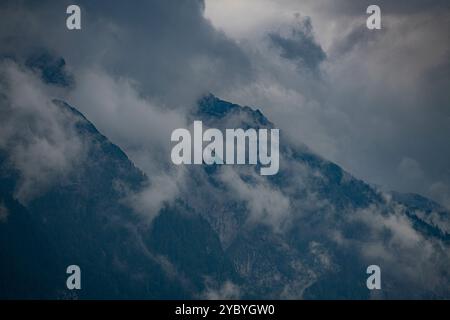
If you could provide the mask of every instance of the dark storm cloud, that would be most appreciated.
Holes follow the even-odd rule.
[[[315,40],[312,31],[311,19],[308,16],[303,19],[298,21],[298,22],[291,30],[290,34],[286,37],[276,33],[270,33],[269,37],[273,44],[281,50],[281,57],[294,61],[299,67],[306,67],[314,70],[327,57],[322,49],[322,48]]]
[[[101,1],[76,1],[81,8],[82,20],[82,31],[70,31],[65,28],[66,10],[71,1],[8,1],[3,3],[1,16],[3,53],[25,55],[38,48],[42,47],[64,57],[68,65],[77,68],[81,66],[101,66],[109,72],[137,80],[143,94],[156,96],[163,104],[174,105],[187,104],[198,96],[219,86],[237,84],[251,75],[247,58],[235,43],[213,28],[203,16],[204,3],[200,1],[134,1],[130,3],[122,1]]]

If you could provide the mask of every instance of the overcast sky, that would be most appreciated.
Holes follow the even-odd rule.
[[[331,0],[248,0],[164,1],[160,0],[124,2],[98,1],[76,1],[82,8],[82,31],[68,31],[65,27],[66,7],[75,1],[5,1],[0,6],[0,26],[1,56],[12,56],[19,62],[37,51],[45,49],[65,58],[68,70],[74,74],[75,86],[60,95],[81,110],[114,142],[123,147],[148,174],[163,172],[170,141],[168,136],[172,129],[184,125],[184,115],[200,95],[210,92],[230,101],[259,108],[280,128],[286,137],[299,144],[304,143],[319,154],[337,163],[357,177],[389,189],[424,194],[450,207],[450,40],[450,11],[448,1],[378,1],[382,14],[382,30],[370,31],[365,26],[369,1]]]

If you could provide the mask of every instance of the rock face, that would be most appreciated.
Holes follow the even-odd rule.
[[[28,201],[19,200],[17,195],[22,173],[11,164],[11,156],[7,149],[0,151],[0,298],[255,298],[259,299],[302,298],[326,299],[411,298],[450,298],[449,213],[439,205],[420,196],[381,192],[302,147],[280,138],[280,170],[277,175],[261,177],[256,166],[188,166],[185,184],[177,199],[165,206],[151,224],[145,222],[124,200],[128,194],[141,191],[152,177],[147,177],[130,161],[125,153],[104,136],[78,111],[63,101],[53,100],[53,108],[71,120],[67,129],[73,130],[82,142],[84,155],[65,176],[58,177],[50,187]],[[202,120],[205,125],[216,128],[274,128],[273,124],[259,111],[226,102],[210,95],[200,100],[192,119]],[[66,290],[66,266],[78,264],[82,271],[82,291]],[[373,263],[382,269],[382,290],[369,291],[366,286],[366,268]],[[42,74],[52,80],[60,79],[56,69]]]
[[[192,173],[202,196],[209,201],[203,203],[193,195],[198,188],[190,187],[190,194],[184,197],[190,200],[192,207],[201,202],[198,209],[218,234],[225,251],[232,261],[242,281],[240,288],[251,298],[398,298],[422,298],[445,297],[449,295],[449,213],[439,205],[420,196],[395,193],[382,193],[364,182],[353,177],[338,166],[315,155],[305,147],[297,147],[280,137],[280,171],[276,176],[260,177],[254,168],[248,167],[231,168],[221,167],[204,168],[205,173]],[[226,128],[242,127],[273,128],[272,124],[258,111],[228,103],[209,95],[200,102],[199,113],[195,115],[211,127]],[[372,264],[380,265],[383,275],[383,291],[369,291],[366,286],[366,268]]]

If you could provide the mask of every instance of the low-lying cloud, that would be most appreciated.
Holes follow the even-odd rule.
[[[53,101],[52,88],[47,87],[35,73],[25,70],[14,62],[9,60],[0,62],[0,109],[2,116],[0,120],[0,148],[7,151],[8,157],[7,161],[18,171],[20,181],[14,195],[24,203],[42,193],[54,182],[63,180],[71,171],[76,163],[84,157],[84,149],[83,142],[78,136],[75,129],[76,119],[72,114],[64,112]]]

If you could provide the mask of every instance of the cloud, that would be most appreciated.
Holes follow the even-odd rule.
[[[52,89],[46,86],[32,73],[23,69],[14,62],[6,60],[0,63],[0,93],[1,97],[0,108],[2,116],[0,120],[0,148],[6,150],[8,155],[8,161],[19,173],[20,181],[14,194],[20,201],[25,202],[45,191],[53,182],[63,179],[70,173],[73,168],[84,156],[84,147],[76,132],[75,127],[77,120],[72,114],[65,112],[53,103]]]
[[[74,126],[78,120],[71,114],[66,112],[53,102],[54,96],[60,96],[74,106],[84,106],[78,109],[115,143],[119,144],[139,167],[144,170],[149,178],[148,186],[137,193],[128,192],[124,201],[150,221],[158,214],[160,208],[178,196],[178,186],[183,180],[183,172],[180,168],[169,165],[170,149],[170,132],[175,128],[185,126],[184,114],[159,107],[137,93],[132,80],[124,78],[118,78],[99,70],[77,70],[76,76],[78,83],[75,87],[59,88],[60,81],[56,87],[42,79],[44,67],[31,70],[9,60],[4,60],[0,67],[1,84],[0,89],[2,96],[0,107],[2,113],[0,135],[0,147],[8,152],[8,161],[19,172],[20,180],[15,195],[21,202],[25,203],[44,192],[56,183],[61,183],[84,160],[85,152],[84,138],[79,136]],[[58,61],[50,57],[51,61]]]
[[[389,14],[412,14],[420,12],[426,12],[449,9],[450,7],[449,3],[444,0],[435,0],[425,3],[420,0],[400,0],[396,1],[383,0],[377,1],[377,5],[381,7],[384,13]],[[318,3],[318,7],[325,8],[330,12],[335,14],[358,15],[374,2],[366,0],[356,2],[351,0],[343,0],[338,3],[328,0],[321,0],[316,2]]]
[[[404,157],[401,161],[398,166],[398,170],[400,174],[400,175],[407,185],[408,184],[415,183],[419,183],[423,181],[424,179],[424,174],[419,163],[415,160],[408,157]]]
[[[46,82],[60,84],[61,75],[52,71],[65,63],[67,73],[62,79],[71,78],[70,87],[66,91],[58,93],[60,97],[81,111],[114,143],[120,146],[149,177],[149,189],[138,195],[129,195],[141,206],[139,212],[151,212],[150,217],[169,197],[175,197],[183,175],[179,169],[170,165],[170,134],[174,128],[185,127],[185,118],[200,96],[218,88],[237,86],[252,77],[249,59],[237,44],[223,33],[216,30],[203,15],[204,5],[203,1],[190,1],[176,4],[165,1],[136,1],[131,5],[120,2],[98,1],[81,1],[77,3],[81,8],[82,29],[78,31],[68,31],[65,26],[66,10],[71,1],[41,1],[38,6],[34,1],[25,0],[20,2],[6,1],[1,4],[1,25],[0,38],[3,44],[0,55],[11,57],[20,64],[31,66]],[[45,69],[40,66],[43,58],[45,63]],[[45,56],[39,54],[44,51],[50,54]],[[142,199],[151,195],[151,201]],[[45,144],[39,147],[44,150]]]
[[[70,1],[39,1],[3,1],[0,34],[2,56],[13,56],[20,64],[44,47],[53,54],[65,58],[67,69],[93,86],[109,77],[112,83],[127,83],[140,99],[161,109],[171,109],[183,113],[192,107],[201,94],[211,91],[228,100],[245,105],[257,106],[293,141],[301,141],[323,156],[338,163],[360,178],[393,189],[406,191],[397,167],[402,158],[409,157],[420,163],[425,183],[415,182],[408,188],[448,204],[450,180],[450,152],[447,145],[449,111],[449,46],[446,32],[450,19],[449,3],[437,0],[424,4],[418,1],[381,2],[383,29],[379,32],[369,32],[365,27],[365,4],[346,1],[338,5],[331,1],[284,1],[282,5],[275,1],[217,1],[184,2],[176,5],[166,1],[135,2],[132,7],[122,3],[80,1],[82,16],[82,31],[70,32],[65,27],[65,10]],[[124,127],[119,118],[106,116],[92,119],[106,135],[115,134],[113,141],[130,151],[135,138],[131,138],[133,126]],[[94,95],[107,100],[108,90],[97,93],[85,84],[76,82],[72,99],[90,118],[101,113],[94,110],[98,105],[83,106]],[[140,165],[154,163],[145,160],[146,152],[133,152],[132,159]],[[320,66],[320,77],[313,77],[308,69]],[[159,134],[149,139],[164,141],[164,129]],[[129,116],[130,121],[139,121],[141,113],[137,112],[135,117]],[[259,14],[248,15],[251,10]]]
[[[388,212],[383,208],[371,206],[350,213],[347,217],[349,223],[362,222],[365,228],[364,237],[360,237],[346,240],[344,242],[360,252],[361,256],[369,263],[373,263],[382,266],[384,277],[395,283],[400,283],[404,286],[429,290],[431,292],[446,292],[448,285],[442,277],[449,268],[449,251],[437,241],[424,236],[416,230],[410,219],[406,216],[404,206],[388,202]]]
[[[184,172],[178,170],[178,173],[183,177],[178,177],[173,175],[161,174],[153,176],[148,186],[145,186],[140,192],[128,192],[128,193],[123,201],[137,212],[143,216],[147,223],[151,223],[154,218],[158,215],[160,211],[164,206],[169,204],[179,196],[180,190],[180,185],[183,181],[184,176]]]
[[[445,188],[432,186],[450,186],[450,151],[446,137],[450,135],[450,111],[448,107],[450,79],[450,47],[447,30],[450,23],[450,4],[438,0],[425,3],[417,1],[381,2],[383,29],[378,31],[369,31],[365,25],[367,16],[365,2],[345,1],[341,4],[333,1],[284,1],[282,5],[275,1],[251,2],[219,1],[206,1],[206,13],[214,25],[239,41],[246,54],[252,57],[255,72],[254,81],[238,88],[225,88],[219,93],[222,98],[241,104],[256,106],[293,141],[301,141],[324,157],[337,163],[359,178],[397,191],[415,191],[447,204],[450,197]],[[289,32],[274,38],[280,43],[289,45],[273,51],[273,43],[267,43],[267,37],[275,30],[295,30],[297,13],[310,18],[310,26],[314,32],[314,43],[321,47],[327,58],[320,63],[320,77],[314,77],[295,65],[295,57],[300,57],[301,50],[294,50],[295,37],[289,37]],[[423,178],[406,185],[397,166],[406,156],[420,163]],[[246,14],[257,7],[264,19]],[[315,54],[319,60],[313,62],[319,63],[321,54]],[[290,56],[294,61],[278,55]]]
[[[246,203],[250,213],[249,217],[249,221],[253,223],[258,223],[265,224],[275,229],[273,230],[280,231],[290,214],[290,203],[289,198],[284,196],[281,191],[272,186],[263,178],[255,174],[245,177],[246,181],[234,170],[230,167],[224,167],[221,173],[220,179],[225,183],[232,192],[234,196]]]
[[[111,75],[100,69],[80,69],[75,73],[78,84],[67,96],[67,100],[84,114],[113,142],[122,147],[135,163],[151,177],[155,170],[167,167],[167,163],[170,158],[170,150],[171,146],[170,135],[173,130],[186,125],[186,113],[181,110],[172,110],[158,104],[151,99],[139,93],[138,84],[133,79]]]
[[[230,281],[226,281],[219,286],[213,286],[210,280],[203,294],[203,298],[209,300],[232,300],[239,299],[241,295],[240,289],[237,285]]]
[[[66,60],[67,65],[73,69],[96,66],[111,74],[133,79],[139,84],[139,92],[145,95],[151,96],[170,107],[189,107],[201,95],[220,87],[239,85],[240,81],[251,77],[250,65],[247,57],[235,42],[213,28],[203,16],[203,1],[185,1],[179,4],[167,1],[136,1],[131,5],[118,1],[77,1],[81,9],[82,29],[78,31],[68,31],[65,26],[66,10],[71,1],[41,1],[38,5],[34,1],[2,2],[1,31],[0,38],[5,45],[1,50],[3,54],[25,57],[38,48],[43,47]]]
[[[316,70],[321,62],[325,60],[326,55],[319,44],[317,44],[312,33],[312,27],[311,20],[308,16],[302,19],[298,15],[298,24],[292,27],[290,34],[286,37],[277,33],[269,33],[269,37],[272,43],[277,47],[281,49],[281,57],[294,61],[300,68],[304,67]]]
[[[437,200],[440,204],[444,205],[446,208],[450,208],[450,187],[449,185],[442,182],[436,182],[432,184],[431,184],[429,188],[429,193],[431,194],[432,198]]]
[[[173,129],[186,127],[187,110],[175,110],[161,106],[148,97],[139,94],[136,81],[128,78],[111,75],[100,69],[81,69],[76,71],[77,86],[71,90],[66,99],[81,111],[114,143],[120,146],[137,166],[144,171],[149,179],[148,185],[142,190],[137,193],[127,192],[127,197],[124,201],[150,221],[155,217],[164,204],[169,202],[177,197],[179,193],[179,185],[183,183],[184,175],[183,168],[171,165],[170,153],[171,147],[170,135]]]

